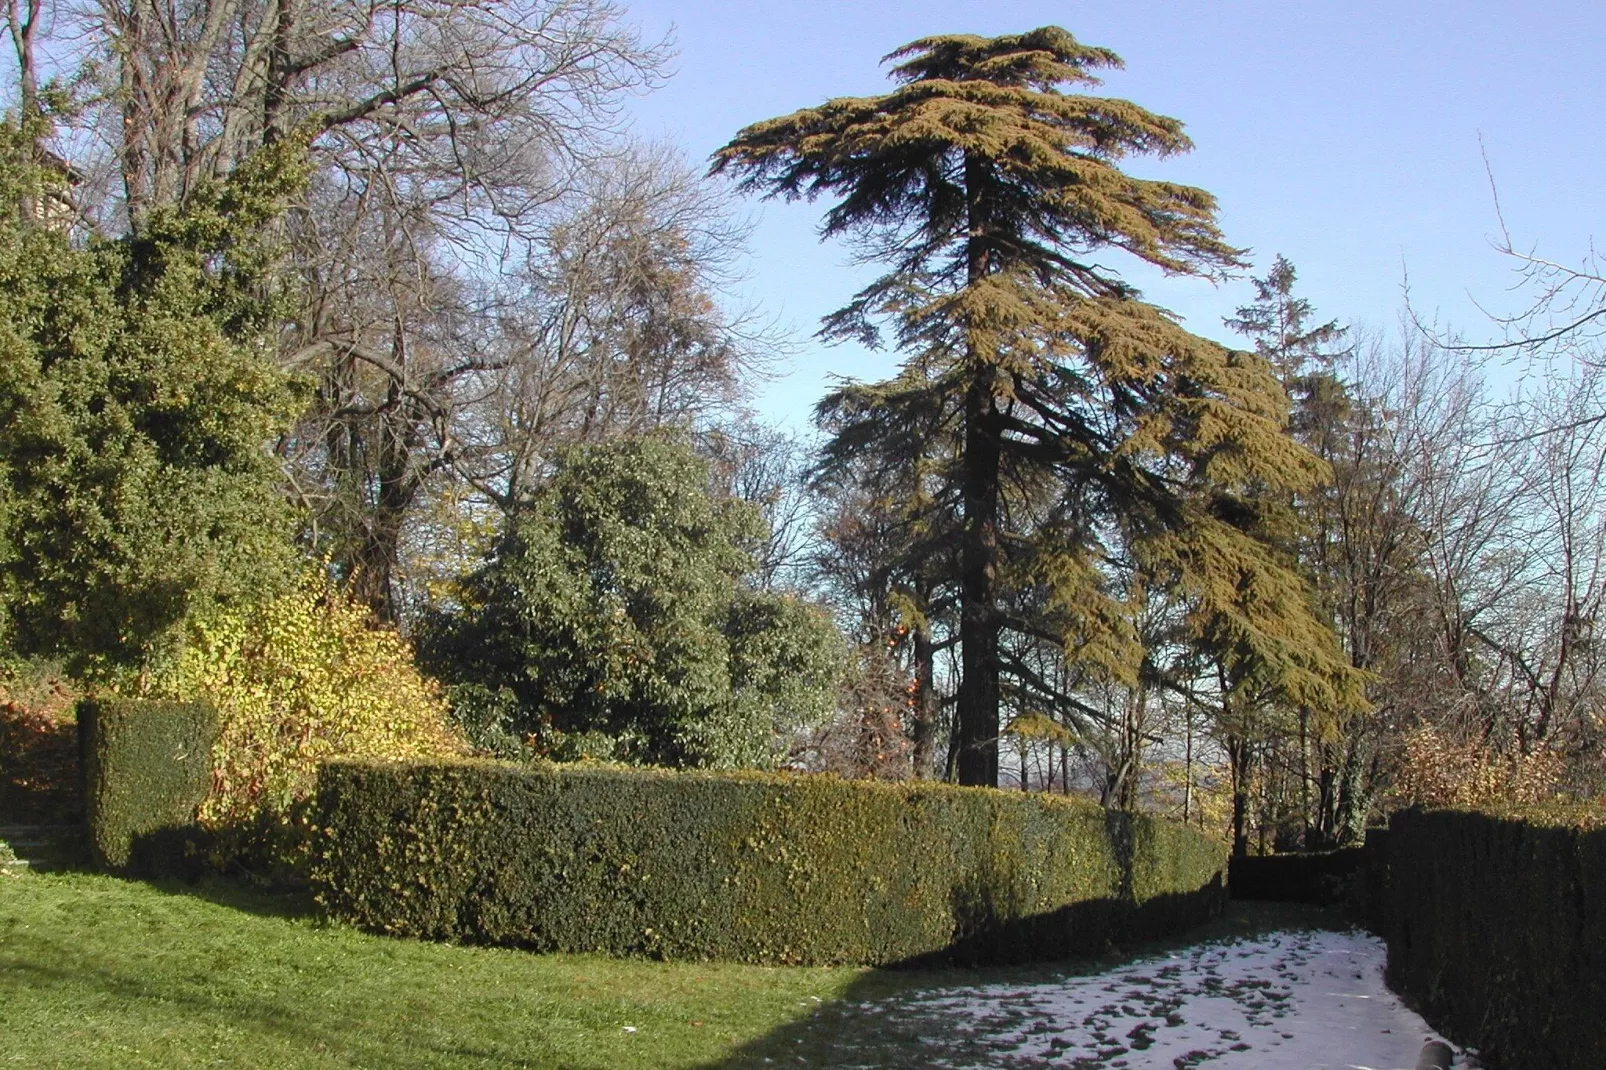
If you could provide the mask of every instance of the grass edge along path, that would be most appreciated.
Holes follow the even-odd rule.
[[[921,1065],[917,1039],[883,1035],[857,1009],[903,991],[953,984],[957,975],[979,982],[1020,980],[1106,967],[1112,960],[978,971],[896,971],[658,962],[445,945],[379,937],[319,922],[292,900],[261,896],[228,884],[146,884],[86,873],[0,877],[0,1066],[94,1067],[733,1067],[775,1064],[824,1065],[851,1049],[872,1065]],[[1250,931],[1265,923],[1240,911],[1172,944]]]

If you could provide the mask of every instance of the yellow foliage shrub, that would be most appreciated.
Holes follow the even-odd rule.
[[[310,569],[290,591],[247,610],[221,613],[198,623],[173,664],[150,684],[157,697],[210,700],[220,712],[220,736],[213,755],[213,789],[199,812],[203,824],[220,827],[268,814],[283,814],[313,791],[319,764],[336,757],[386,761],[442,759],[466,753],[466,744],[448,719],[446,702],[438,685],[415,669],[409,645],[394,630],[374,625],[367,610],[336,590],[321,569]]]
[[[1394,792],[1404,803],[1431,806],[1486,806],[1496,804],[1534,804],[1554,799],[1563,769],[1563,756],[1549,750],[1539,750],[1527,755],[1504,755],[1491,751],[1476,741],[1459,740],[1426,723],[1404,734],[1402,758],[1394,779]]]

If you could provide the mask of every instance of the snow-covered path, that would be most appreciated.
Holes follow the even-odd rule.
[[[1203,944],[1099,974],[1024,986],[996,985],[929,990],[903,1004],[899,1013],[944,1021],[945,1031],[965,1037],[961,1057],[948,1044],[934,1043],[930,1065],[949,1067],[1064,1067],[1073,1070],[1182,1070],[1193,1066],[1216,1070],[1412,1070],[1426,1040],[1442,1039],[1383,985],[1383,942],[1365,932],[1277,931],[1256,938]],[[1474,1066],[1458,1055],[1455,1067]]]

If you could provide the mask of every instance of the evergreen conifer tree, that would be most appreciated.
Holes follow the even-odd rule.
[[[821,528],[823,547],[818,573],[861,614],[861,640],[873,648],[892,647],[906,660],[912,687],[906,698],[911,770],[917,778],[933,775],[940,705],[936,680],[938,652],[955,642],[953,618],[959,595],[951,579],[956,576],[957,510],[949,465],[955,453],[951,401],[923,368],[913,361],[904,374],[885,384],[848,384],[826,396],[816,410],[816,424],[829,435],[813,472],[812,487],[829,508]]]
[[[1289,434],[1331,466],[1341,465],[1342,425],[1347,409],[1347,392],[1334,372],[1348,331],[1335,320],[1313,325],[1314,307],[1308,299],[1295,295],[1296,269],[1287,258],[1278,255],[1264,277],[1253,277],[1256,298],[1223,323],[1248,339],[1278,377],[1290,399]],[[1307,756],[1311,740],[1330,739],[1338,729],[1338,719],[1304,707],[1287,708],[1274,689],[1257,688],[1253,676],[1216,664],[1221,701],[1217,730],[1228,753],[1233,796],[1232,818],[1234,853],[1247,854],[1252,785],[1258,789],[1261,835],[1284,819],[1292,798],[1298,798],[1303,815],[1309,783]],[[1317,607],[1329,621],[1333,617],[1320,594],[1326,577],[1323,568],[1331,535],[1327,525],[1332,479],[1300,495],[1281,487],[1261,487],[1256,504],[1261,540],[1275,546],[1315,582]],[[1301,781],[1296,795],[1283,782],[1291,769]],[[1297,739],[1299,753],[1295,760],[1285,753]]]
[[[1338,703],[1346,686],[1329,632],[1311,614],[1303,582],[1250,531],[1249,484],[1304,487],[1321,476],[1321,464],[1285,434],[1286,397],[1265,361],[1194,336],[1096,259],[1119,250],[1170,273],[1214,277],[1240,265],[1240,253],[1221,239],[1210,194],[1197,188],[1127,175],[1119,163],[1131,154],[1168,156],[1190,148],[1181,123],[1126,101],[1066,92],[1064,87],[1097,85],[1096,71],[1121,65],[1114,52],[1084,45],[1063,29],[1047,27],[1012,36],[928,36],[890,54],[896,89],[882,96],[840,99],[747,127],[716,154],[712,170],[736,173],[747,189],[788,199],[830,197],[822,235],[851,237],[889,269],[827,320],[823,334],[877,342],[885,326],[953,416],[951,482],[961,528],[959,562],[961,668],[954,737],[961,783],[994,784],[997,778],[1002,632],[1020,625],[1008,611],[1012,589],[1039,587],[1057,612],[1054,637],[1070,655],[1130,676],[1143,656],[1111,571],[1128,559],[1188,600],[1196,627],[1255,655],[1258,670],[1315,703]]]
[[[1310,300],[1295,295],[1296,271],[1288,259],[1278,256],[1264,278],[1253,279],[1257,299],[1224,322],[1243,335],[1279,370],[1293,403],[1291,434],[1329,466],[1333,477],[1313,493],[1287,498],[1283,507],[1295,513],[1295,546],[1302,568],[1315,581],[1319,609],[1341,637],[1349,664],[1368,677],[1369,689],[1384,705],[1395,668],[1398,623],[1411,614],[1402,611],[1417,583],[1409,553],[1420,537],[1400,498],[1399,458],[1385,446],[1388,419],[1380,402],[1366,394],[1369,384],[1341,379],[1342,362],[1349,354],[1349,331],[1334,320],[1314,326],[1315,312]],[[1302,708],[1297,711],[1298,749],[1297,768],[1307,846],[1325,848],[1359,841],[1378,787],[1379,718],[1331,718]]]

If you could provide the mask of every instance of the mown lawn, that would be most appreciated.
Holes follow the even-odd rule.
[[[1122,957],[1015,969],[922,972],[665,963],[452,946],[384,938],[321,923],[294,901],[258,895],[228,884],[154,885],[89,874],[0,877],[0,1066],[321,1068],[598,1067],[928,1066],[934,1056],[986,1057],[943,1021],[890,1012],[922,988],[1002,982],[1026,985],[1111,966]],[[1171,944],[1322,921],[1240,904],[1226,918]]]
[[[428,944],[388,939],[321,924],[288,904],[228,887],[154,886],[85,873],[0,878],[0,1065],[36,1067],[684,1067],[725,1064],[744,1046],[836,998],[868,972],[851,969],[781,969],[719,964],[669,964]]]

